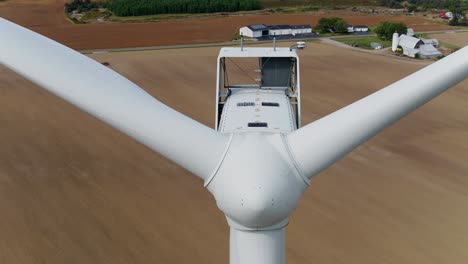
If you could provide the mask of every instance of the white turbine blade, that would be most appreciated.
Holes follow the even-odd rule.
[[[209,128],[177,112],[158,101],[136,85],[120,75],[97,62],[54,41],[0,18],[0,63],[49,91],[110,125],[204,179],[208,177],[213,173],[229,139]]]
[[[310,178],[328,167],[359,145],[372,137],[388,126],[424,104],[456,84],[468,77],[468,46],[435,63],[377,92],[291,133],[287,137],[291,153],[295,157],[297,165],[304,175]]]

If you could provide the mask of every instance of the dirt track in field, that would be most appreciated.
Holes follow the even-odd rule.
[[[202,186],[202,182],[170,162],[4,68],[0,68],[0,259],[2,263],[17,264],[47,263],[51,264],[204,263],[228,263],[228,228],[224,217],[216,208],[215,201]],[[315,178],[290,220],[287,230],[287,263],[373,264],[378,263],[420,264],[437,263],[467,263],[468,213],[468,82],[467,80],[385,131]],[[385,86],[422,67],[426,63],[392,58],[312,43],[301,53],[302,77],[303,123],[311,122]],[[215,63],[218,47],[174,50],[97,54],[92,57],[100,62],[109,62],[111,67],[139,85],[168,105],[208,125],[214,124]]]
[[[449,26],[420,18],[396,16],[370,16],[357,14],[337,13],[285,14],[254,15],[193,19],[153,23],[99,24],[76,25],[67,20],[63,13],[63,5],[66,0],[10,0],[4,3],[0,3],[0,16],[13,21],[36,31],[75,49],[81,50],[96,49],[152,46],[207,43],[229,41],[241,26],[258,23],[273,24],[308,24],[315,25],[321,16],[340,16],[350,23],[356,25],[364,24],[373,27],[383,20],[391,20],[405,23],[416,30],[421,31],[450,29]]]

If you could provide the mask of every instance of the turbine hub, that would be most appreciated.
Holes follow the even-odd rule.
[[[225,213],[231,226],[238,229],[253,230],[265,230],[279,228],[287,224],[288,216],[295,208],[300,197],[308,186],[308,182],[298,173],[290,156],[281,134],[261,133],[250,133],[234,134],[228,150],[215,176],[208,180],[206,186],[216,199],[218,207]]]

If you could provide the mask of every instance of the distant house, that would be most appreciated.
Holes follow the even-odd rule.
[[[367,26],[363,25],[357,25],[355,26],[351,25],[347,25],[347,29],[348,33],[356,33],[354,32],[359,33],[368,32],[369,30],[369,28]]]
[[[263,24],[257,24],[255,25],[251,25],[245,26],[240,29],[240,35],[244,35],[243,36],[255,38],[269,35],[269,27]]]
[[[369,28],[367,26],[363,25],[356,25],[358,26],[354,26],[354,32],[368,32],[369,30]]]
[[[446,16],[449,20],[453,20],[454,16],[452,12],[448,11],[450,12],[446,12],[445,14]]]
[[[312,33],[312,27],[309,25],[275,25],[267,26],[263,24],[257,24],[255,25],[251,25],[245,26],[240,29],[240,34],[247,37],[258,38],[263,36],[284,35],[290,35],[303,34]]]

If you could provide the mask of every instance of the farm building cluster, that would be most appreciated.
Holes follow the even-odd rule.
[[[400,35],[397,33],[393,33],[392,46],[392,51],[395,52],[398,48],[402,48],[402,54],[413,58],[417,57],[424,58],[437,58],[443,54],[436,49],[439,47],[439,43],[437,39],[432,39],[418,38],[414,36],[414,31],[410,28],[407,33]]]
[[[312,31],[312,27],[309,25],[272,25],[268,26],[263,24],[257,24],[253,25],[250,25],[242,27],[239,32],[241,36],[260,39],[265,38],[267,39],[275,36],[279,38],[284,37],[292,37],[290,38],[299,37],[309,37],[316,36]]]
[[[240,28],[239,33],[242,36],[246,37],[255,38],[258,40],[271,40],[274,36],[278,39],[291,39],[312,38],[319,37],[319,35],[315,34],[311,26],[309,25],[274,25],[257,24],[245,26]],[[347,32],[353,34],[361,35],[365,35],[369,34],[369,28],[364,25],[347,25]],[[334,29],[331,29],[330,33],[334,33]]]

